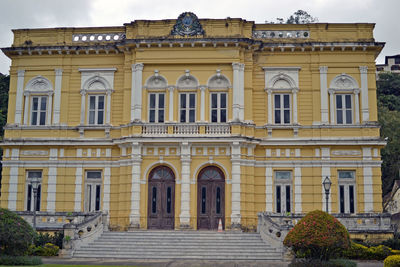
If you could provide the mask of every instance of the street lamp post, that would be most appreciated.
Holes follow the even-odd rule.
[[[327,175],[323,182],[324,190],[325,188],[326,204],[326,212],[329,213],[328,205],[329,199],[329,194],[331,186],[331,181]]]
[[[40,183],[40,179],[36,177],[31,179],[32,188],[34,196],[33,215],[33,227],[36,232],[36,217],[37,203],[37,199],[38,187]]]

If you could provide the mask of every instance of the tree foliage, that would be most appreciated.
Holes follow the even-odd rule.
[[[271,21],[271,22],[266,21],[268,22],[266,23],[270,23],[275,24],[273,23],[281,24],[285,23],[290,24],[302,24],[313,23],[318,22],[318,18],[312,16],[306,11],[302,10],[298,10],[295,12],[286,19],[286,20],[282,18],[276,18],[276,22]]]
[[[6,209],[0,208],[0,255],[10,255],[14,256],[27,255],[29,247],[32,243],[36,234],[32,227],[21,217],[15,213]]]
[[[381,154],[383,162],[382,167],[382,193],[384,195],[391,191],[394,180],[399,179],[400,159],[400,75],[393,73],[381,73],[378,78],[377,85],[378,113],[378,119],[381,126],[381,137],[387,139],[387,146],[381,150]]]
[[[0,142],[3,138],[4,134],[4,125],[5,127],[7,121],[8,103],[8,98],[9,86],[10,78],[8,75],[4,75],[0,72]],[[0,188],[1,190],[2,170],[2,165],[0,161]],[[0,146],[0,159],[2,158],[3,152],[2,148]]]
[[[335,217],[325,212],[318,210],[316,210],[309,213],[297,223],[294,227],[288,234],[283,242],[285,246],[289,247],[297,254],[303,255],[307,258],[325,260],[329,260],[329,258],[344,251],[350,247],[350,241],[348,231]]]

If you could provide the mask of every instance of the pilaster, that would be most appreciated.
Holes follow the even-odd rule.
[[[241,64],[239,63],[232,63],[233,71],[233,95],[232,114],[232,120],[235,121],[239,121],[240,119],[240,68]]]
[[[23,94],[24,78],[25,70],[18,70],[17,73],[17,84],[16,99],[15,112],[14,123],[17,124],[21,124],[22,114],[22,108]]]
[[[181,203],[180,226],[181,229],[185,229],[190,228],[190,172],[191,156],[190,151],[191,147],[188,142],[181,142],[181,164],[182,168],[181,173]]]
[[[328,109],[328,96],[327,81],[327,77],[328,67],[326,66],[321,66],[319,67],[320,73],[320,83],[321,109],[321,124],[329,124]]]
[[[367,73],[368,75],[368,70],[367,66],[361,66],[359,67],[361,78],[361,107],[362,117],[362,121],[365,122],[369,121],[369,107],[368,88],[368,80]]]
[[[63,70],[61,69],[55,69],[55,84],[54,99],[53,118],[53,123],[56,124],[60,124],[60,112],[61,96],[62,76]],[[49,105],[51,105],[51,103],[49,100]]]
[[[241,163],[240,165],[241,157],[241,147],[239,142],[233,142],[231,146],[231,151],[232,173],[232,212],[231,217],[232,229],[240,229],[241,223]]]
[[[131,175],[132,179],[131,192],[131,199],[130,220],[130,224],[129,228],[140,228],[140,196],[141,192],[140,183],[141,165],[142,161],[142,144],[138,142],[132,142],[132,151],[131,155],[132,159],[132,168]]]

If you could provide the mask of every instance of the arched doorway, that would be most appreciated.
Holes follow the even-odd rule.
[[[197,229],[204,229],[213,230],[218,229],[218,224],[220,218],[224,228],[225,214],[225,178],[223,172],[218,168],[214,166],[208,166],[201,170],[198,176],[197,209]]]
[[[174,211],[175,195],[175,177],[173,171],[168,167],[164,166],[160,166],[155,168],[151,171],[149,175],[148,192],[148,229],[174,229],[174,217],[175,209]]]

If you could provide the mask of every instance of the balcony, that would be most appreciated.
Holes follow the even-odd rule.
[[[142,135],[145,136],[214,136],[231,136],[231,126],[226,123],[211,124],[197,123],[189,123],[185,124],[179,123],[172,123],[162,124],[148,123],[142,125]]]

